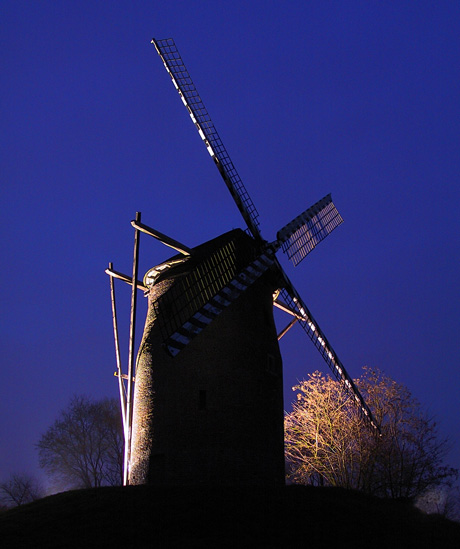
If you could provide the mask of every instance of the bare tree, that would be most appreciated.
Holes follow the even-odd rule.
[[[42,436],[37,444],[39,455],[39,464],[51,477],[57,485],[68,488],[83,488],[98,487],[104,485],[118,485],[122,483],[123,447],[123,438],[119,406],[116,400],[107,398],[99,401],[93,401],[83,396],[74,396],[66,409],[61,412],[57,420]]]
[[[340,385],[329,377],[325,377],[318,371],[292,389],[297,391],[297,401],[293,406],[293,411],[285,417],[285,436],[286,456],[289,466],[291,478],[300,483],[307,484],[338,486],[349,488],[355,487],[359,480],[361,472],[356,456],[360,435],[359,430],[362,426],[358,414],[354,418],[356,422],[348,422],[348,416],[351,409],[349,396],[342,390]]]
[[[443,462],[448,450],[448,441],[439,438],[436,423],[427,415],[408,389],[377,370],[365,368],[363,376],[355,381],[381,427],[382,437],[371,429],[354,404],[353,400],[336,381],[317,372],[293,388],[297,393],[297,399],[290,414],[286,414],[285,423],[286,457],[290,476],[294,481],[309,484],[321,484],[358,489],[372,494],[393,497],[415,497],[431,487],[451,483],[458,471],[445,466]]]
[[[7,507],[17,506],[34,501],[43,497],[43,490],[37,479],[30,475],[24,473],[20,474],[13,474],[6,480],[0,483],[0,502]]]

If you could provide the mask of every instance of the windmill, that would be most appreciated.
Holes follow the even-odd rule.
[[[245,221],[247,230],[235,229],[192,249],[142,223],[139,212],[132,224],[135,230],[133,273],[131,278],[114,270],[111,263],[106,271],[111,277],[112,300],[119,383],[125,433],[125,483],[179,484],[198,483],[282,484],[284,480],[282,363],[278,342],[294,324],[298,324],[317,348],[336,378],[350,394],[372,427],[378,429],[371,411],[324,334],[276,258],[276,252],[281,248],[296,266],[331,232],[343,221],[332,201],[331,195],[327,195],[279,230],[274,241],[265,241],[260,232],[258,214],[215,128],[172,39],[157,40],[153,39],[153,43],[189,115]],[[131,324],[128,375],[121,372],[113,278],[120,278],[132,285]],[[176,250],[178,254],[149,270],[141,283],[136,279],[140,232],[146,233]],[[144,332],[135,363],[133,349],[137,289],[144,290],[149,302]],[[273,317],[273,305],[291,316],[286,328],[277,335]]]

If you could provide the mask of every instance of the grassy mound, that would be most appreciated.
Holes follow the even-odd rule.
[[[135,486],[73,491],[55,495],[0,514],[0,544],[2,548],[27,547],[85,548],[94,547],[211,547],[215,548],[238,547],[338,547],[441,548],[460,548],[460,525],[438,516],[423,515],[409,503],[368,497],[360,493],[339,489],[292,486],[277,489],[214,487],[196,488],[185,487],[157,488],[145,486]]]

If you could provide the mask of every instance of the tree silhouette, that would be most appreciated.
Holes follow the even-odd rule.
[[[30,475],[24,473],[20,474],[16,473],[11,475],[8,479],[0,483],[0,500],[5,507],[17,506],[34,501],[43,497],[43,491],[37,479]]]
[[[99,401],[93,401],[83,396],[74,396],[66,409],[61,412],[57,420],[41,437],[37,445],[39,454],[39,464],[60,487],[73,488],[87,488],[108,485],[118,485],[122,483],[123,449],[123,436],[119,406],[116,400],[107,398]]]

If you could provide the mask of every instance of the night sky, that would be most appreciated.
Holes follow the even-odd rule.
[[[460,2],[244,1],[71,2],[3,0],[0,18],[1,283],[0,480],[15,472],[38,472],[35,444],[75,393],[97,398],[118,395],[108,275],[103,272],[111,260],[119,271],[131,273],[134,232],[129,223],[140,210],[143,222],[192,247],[244,223],[149,40],[173,37],[222,139],[260,215],[262,236],[273,241],[278,229],[329,192],[345,221],[295,269],[278,253],[287,272],[352,377],[359,377],[363,365],[377,367],[409,388],[440,424],[441,433],[454,442],[449,464],[460,468],[459,415],[460,357],[458,341],[459,315]],[[285,409],[289,411],[293,384],[318,369],[327,374],[328,368],[300,327],[294,327],[281,342],[285,376]],[[145,235],[141,239],[140,279],[146,270],[173,255],[172,251]],[[127,361],[130,287],[122,282],[116,284],[124,366]],[[140,292],[137,332],[140,338],[147,304]],[[290,320],[282,316],[280,328]]]

